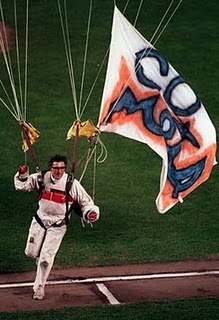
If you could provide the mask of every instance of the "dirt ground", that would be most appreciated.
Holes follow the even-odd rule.
[[[4,274],[0,274],[0,312],[5,311],[52,309],[70,306],[82,306],[106,304],[119,304],[132,303],[140,301],[152,301],[190,298],[219,297],[219,261],[196,261],[161,263],[154,263],[134,265],[105,267],[83,268],[73,268],[61,270],[55,269],[51,272],[48,283],[46,287],[46,295],[44,300],[32,300],[32,285],[36,272]],[[105,291],[99,290],[102,285]]]

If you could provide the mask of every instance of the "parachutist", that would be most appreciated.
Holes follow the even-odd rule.
[[[92,223],[99,219],[99,207],[95,205],[91,198],[82,186],[79,181],[75,179],[71,172],[69,175],[65,172],[67,161],[66,156],[56,155],[49,160],[49,170],[42,172],[37,172],[33,174],[29,174],[29,168],[25,165],[20,166],[19,171],[15,174],[14,181],[16,190],[29,191],[37,191],[39,194],[38,209],[36,214],[31,223],[25,250],[26,255],[37,260],[37,267],[36,276],[33,288],[34,293],[33,298],[39,300],[43,299],[45,295],[44,288],[53,265],[54,260],[67,229],[67,225],[70,217],[71,210],[75,210],[75,213],[81,217],[87,223]]]

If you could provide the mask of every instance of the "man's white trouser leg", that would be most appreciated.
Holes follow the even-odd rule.
[[[35,280],[33,288],[34,292],[40,285],[44,287],[49,275],[53,265],[54,259],[62,241],[64,235],[66,231],[66,227],[65,225],[61,227],[52,227],[47,230],[43,245],[38,259],[37,266],[37,271]]]

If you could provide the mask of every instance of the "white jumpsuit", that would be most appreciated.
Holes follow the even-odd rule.
[[[65,218],[66,208],[65,190],[68,174],[64,173],[60,180],[56,180],[51,176],[51,172],[49,170],[44,176],[44,188],[38,203],[39,206],[37,212],[38,217],[40,218],[46,228],[46,231],[36,220],[34,216],[30,226],[25,253],[30,256],[37,260],[37,270],[33,290],[36,291],[41,286],[44,288],[54,262],[54,259],[59,248],[66,230],[66,225],[58,226],[54,226],[55,222],[57,224]],[[87,212],[94,211],[99,215],[99,208],[94,204],[92,199],[78,181],[75,178],[69,193],[69,207],[75,199],[77,200],[81,207],[84,220]],[[38,173],[32,174],[27,177],[27,180],[23,181],[19,179],[19,172],[17,172],[14,178],[14,182],[16,190],[29,191],[39,191],[38,178]]]

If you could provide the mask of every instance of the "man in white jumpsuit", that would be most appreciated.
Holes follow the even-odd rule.
[[[37,260],[37,269],[36,276],[33,288],[34,293],[33,296],[34,299],[43,299],[45,295],[44,287],[51,271],[55,257],[67,228],[67,221],[69,216],[67,211],[73,203],[78,203],[83,221],[94,223],[99,217],[99,208],[94,204],[92,199],[81,185],[75,178],[66,192],[66,184],[68,179],[68,175],[65,171],[67,163],[66,157],[60,155],[56,155],[50,159],[49,165],[49,169],[44,175],[42,180],[42,175],[38,173],[30,174],[27,166],[24,165],[20,167],[14,178],[14,182],[16,190],[29,191],[35,191],[39,192],[38,210],[31,223],[25,251],[25,254]],[[66,202],[66,196],[68,200]]]

